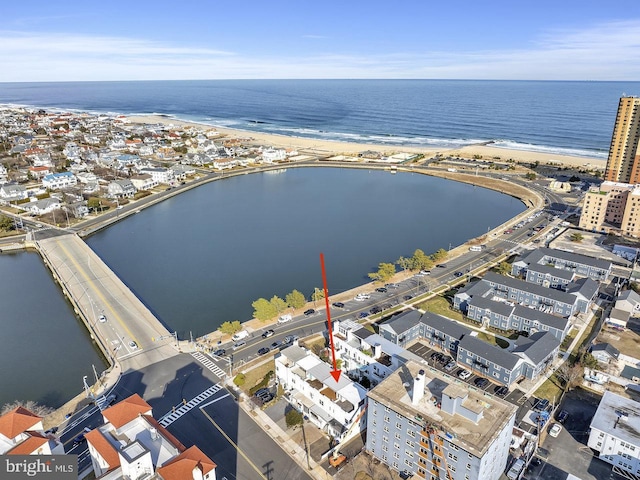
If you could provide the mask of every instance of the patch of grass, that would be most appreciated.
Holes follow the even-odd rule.
[[[264,380],[264,379],[270,371],[275,371],[275,361],[272,359],[264,364],[248,369],[243,373],[244,377],[244,383],[240,386],[245,392],[249,394],[250,390],[255,386]]]
[[[551,402],[558,401],[562,392],[562,383],[559,378],[557,378],[555,372],[535,391],[534,396],[538,398],[545,398]]]
[[[560,348],[561,350],[565,350],[569,347],[573,340],[576,336],[579,330],[573,327],[572,327],[561,343]]]
[[[509,342],[503,339],[487,333],[483,332],[478,332],[477,337],[490,344],[495,345],[499,347],[504,349],[509,346]]]
[[[254,395],[256,391],[257,391],[261,388],[267,387],[269,383],[270,378],[272,378],[275,374],[274,370],[270,370],[263,378],[261,381],[249,389],[249,391],[250,395]]]
[[[464,321],[462,313],[452,309],[447,299],[441,296],[436,296],[428,300],[417,305],[419,309],[427,311],[434,313],[459,321]]]

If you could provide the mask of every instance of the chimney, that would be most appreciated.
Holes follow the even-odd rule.
[[[414,382],[412,391],[411,400],[413,405],[417,405],[424,395],[425,383],[425,372],[422,368],[418,373],[418,375],[414,378]]]

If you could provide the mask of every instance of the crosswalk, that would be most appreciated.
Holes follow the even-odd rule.
[[[195,352],[191,354],[194,358],[221,379],[222,379],[226,376],[225,372],[208,357],[200,352]]]
[[[205,400],[224,388],[219,384],[215,384],[192,399],[190,401],[173,408],[172,411],[163,416],[159,421],[160,425],[166,427],[197,406]]]

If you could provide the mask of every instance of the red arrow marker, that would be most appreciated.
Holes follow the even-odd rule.
[[[335,354],[335,349],[333,337],[333,332],[330,311],[328,290],[327,287],[326,274],[324,262],[324,257],[323,253],[320,253],[320,259],[322,275],[324,295],[325,299],[326,310],[329,339],[332,357],[333,370],[330,372],[336,382],[338,382],[341,374],[341,370],[337,369],[337,364]]]

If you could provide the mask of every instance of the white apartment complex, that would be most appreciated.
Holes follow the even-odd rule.
[[[370,453],[395,470],[413,475],[417,478],[431,480],[446,478],[452,480],[497,480],[502,474],[506,466],[517,407],[453,378],[447,376],[430,367],[409,361],[368,393],[367,423],[368,427],[366,448]]]
[[[308,417],[311,422],[330,435],[340,440],[345,439],[347,433],[355,421],[360,422],[360,428],[354,428],[348,433],[353,436],[361,431],[365,424],[365,417],[360,415],[366,404],[366,390],[360,385],[352,381],[343,372],[337,382],[330,373],[332,368],[312,353],[301,347],[294,345],[281,351],[275,358],[276,372],[276,377],[288,396],[289,403]]]
[[[605,391],[590,426],[590,432],[587,445],[599,453],[599,458],[613,466],[614,472],[620,473],[629,478],[640,478],[640,403],[609,391]]]

